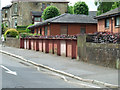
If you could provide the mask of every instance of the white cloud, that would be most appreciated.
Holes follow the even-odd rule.
[[[7,5],[11,4],[11,0],[1,0],[1,7],[3,7]]]

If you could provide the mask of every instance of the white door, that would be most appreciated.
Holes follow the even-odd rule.
[[[61,55],[64,55],[65,57],[66,53],[66,42],[65,41],[61,41]]]

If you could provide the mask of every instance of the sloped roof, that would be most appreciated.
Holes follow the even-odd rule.
[[[40,26],[45,25],[49,23],[77,23],[81,24],[79,23],[84,24],[97,24],[97,20],[95,20],[92,16],[86,15],[80,15],[70,14],[64,13],[66,14],[63,14],[59,16],[45,20],[44,22],[41,22],[29,27],[30,28],[32,28]]]
[[[42,16],[42,13],[44,12],[33,11],[31,12],[32,16]]]
[[[1,8],[3,9],[8,9],[13,5],[9,4],[11,5],[8,5],[4,7]]]
[[[61,2],[68,3],[70,2],[67,0],[12,0],[12,2],[16,2],[20,1],[25,2],[60,2],[63,3]]]
[[[95,17],[95,19],[100,19],[113,16],[120,15],[120,7],[117,8],[112,10],[100,15]]]

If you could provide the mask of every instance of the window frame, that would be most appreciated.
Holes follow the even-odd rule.
[[[40,28],[40,35],[42,35],[42,28]]]
[[[116,17],[115,18],[115,25],[116,27],[120,26],[120,17],[118,16]],[[118,20],[118,21],[117,22],[117,20]]]
[[[68,35],[68,25],[61,25],[60,35]],[[66,30],[67,31],[62,31],[62,30]],[[65,27],[66,27],[66,28],[65,29]],[[64,33],[63,34],[63,32],[64,32]]]
[[[7,18],[8,14],[7,16],[8,12],[7,9],[6,11],[5,9],[5,18]]]
[[[15,18],[14,25],[15,29],[17,26],[17,18]]]
[[[41,22],[41,17],[35,17],[34,18],[34,22]],[[39,20],[37,19],[39,18]]]
[[[42,11],[46,8],[46,4],[44,3],[42,3]],[[44,6],[43,7],[43,5],[44,5]]]
[[[105,20],[105,28],[109,28],[110,26],[110,20],[111,19],[107,18]],[[108,22],[108,26],[107,24]]]
[[[17,14],[18,10],[18,6],[16,2],[14,5],[14,14]]]
[[[44,29],[44,35],[47,36],[48,34],[48,26],[45,26]]]

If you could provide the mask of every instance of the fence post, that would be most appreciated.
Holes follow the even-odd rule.
[[[22,43],[21,41],[22,44],[22,48],[24,48],[24,38],[22,38]]]
[[[36,51],[39,51],[39,44],[38,39],[34,40],[36,41],[36,45],[35,48],[36,46]]]
[[[61,56],[60,51],[60,40],[58,38],[57,43],[57,55],[60,56]]]
[[[33,38],[33,50],[35,50],[35,38]]]
[[[78,54],[77,59],[80,60],[80,59],[84,61],[87,61],[86,52],[86,35],[80,35],[79,37],[78,35],[77,42],[77,47],[78,51],[77,52]]]
[[[49,53],[49,40],[47,38],[45,41],[45,53]]]
[[[22,48],[22,44],[23,40],[24,39],[20,38],[20,48]]]
[[[43,51],[43,39],[41,39],[42,41],[42,53]]]
[[[54,40],[52,40],[52,54],[54,54]]]
[[[68,55],[68,40],[65,40],[66,44],[66,58]]]
[[[31,38],[29,38],[29,51],[31,48]]]
[[[77,41],[76,40],[72,40],[72,59],[76,59],[76,51]]]

